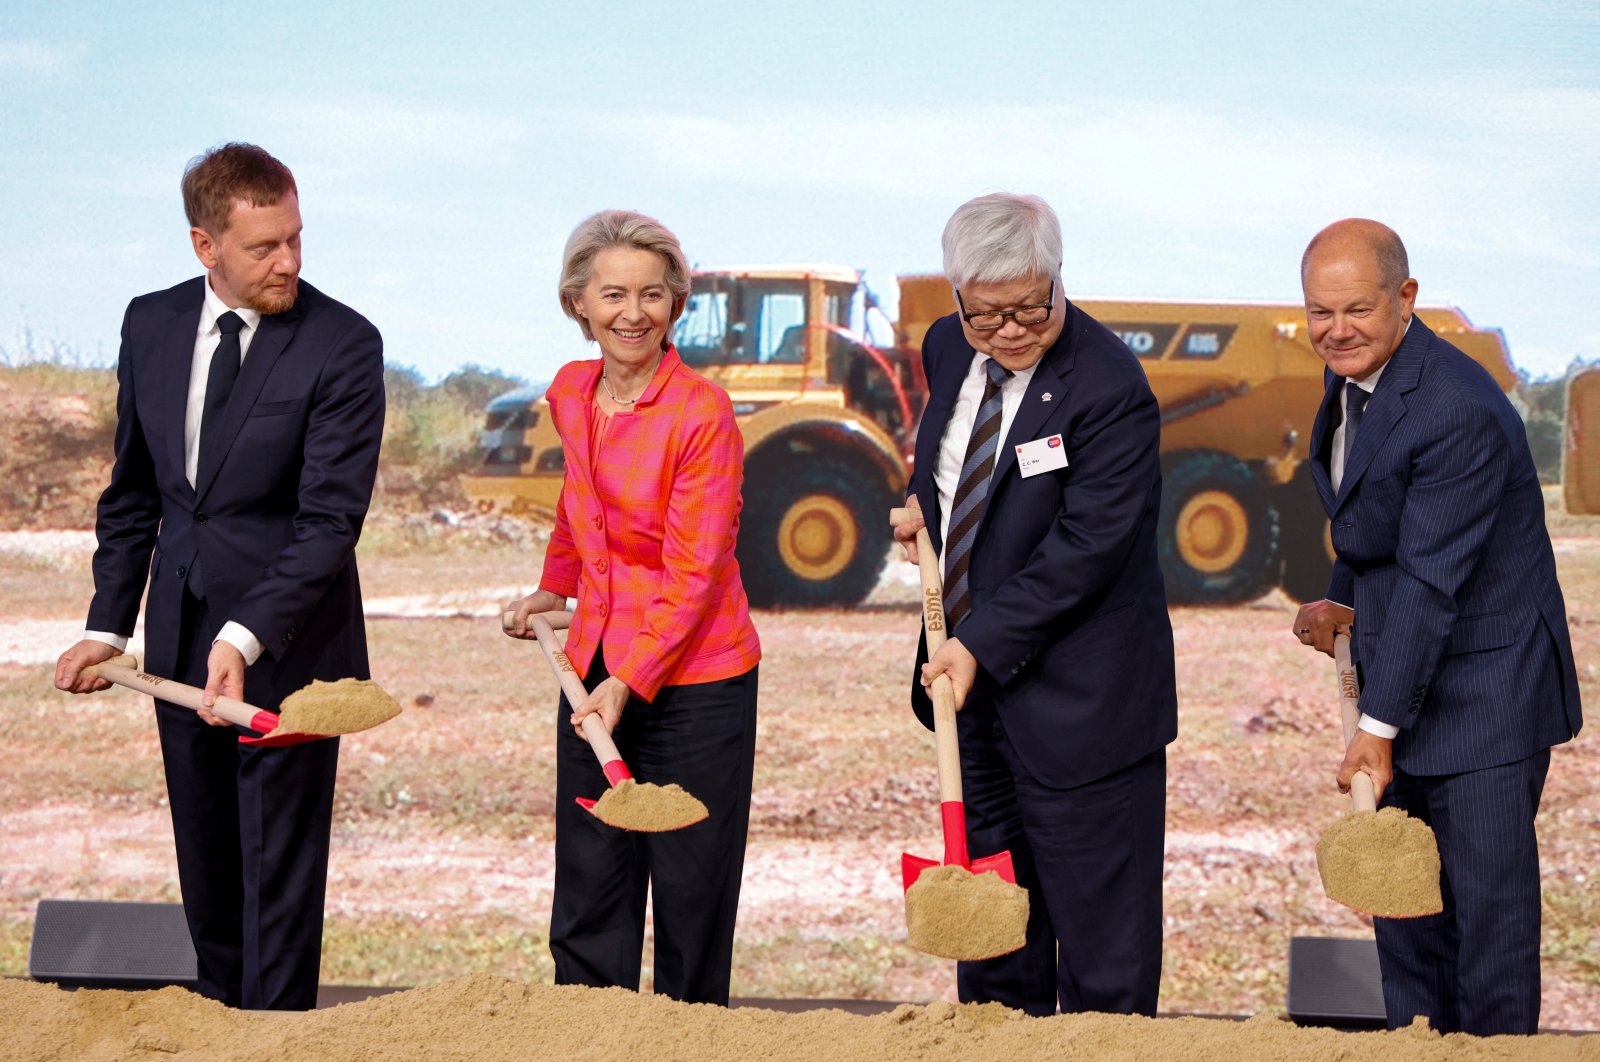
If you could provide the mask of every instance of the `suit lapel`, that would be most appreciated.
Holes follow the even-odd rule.
[[[1387,364],[1362,416],[1355,445],[1344,470],[1334,508],[1343,504],[1362,477],[1387,437],[1407,412],[1407,394],[1417,386],[1424,356],[1433,335],[1420,320],[1414,318],[1400,346]]]
[[[205,495],[279,357],[292,339],[299,320],[299,304],[284,313],[262,317],[229,397],[217,438],[212,446],[201,446],[196,481],[196,502]]]
[[[204,292],[202,279],[192,285],[185,284],[174,301],[171,322],[156,341],[161,345],[156,354],[160,367],[160,390],[167,437],[167,457],[174,471],[173,482],[188,486],[186,470],[186,438],[188,394]]]
[[[1338,395],[1342,393],[1343,378],[1325,369],[1326,388],[1323,401],[1315,418],[1310,442],[1309,461],[1313,482],[1326,512],[1332,512],[1335,498],[1331,483],[1330,461],[1331,449],[1329,440],[1333,430],[1333,419],[1336,415]]]
[[[587,364],[585,375],[580,382],[579,393],[571,399],[564,395],[557,395],[559,401],[572,403],[570,419],[578,430],[571,432],[571,450],[565,460],[567,474],[572,475],[589,488],[583,494],[594,497],[590,444],[591,418],[601,415],[595,403],[595,391],[599,384],[603,359]],[[563,449],[567,447],[569,441],[563,438]]]
[[[1042,428],[1053,414],[1065,406],[1067,377],[1075,365],[1076,333],[1082,323],[1077,310],[1070,302],[1064,300],[1066,319],[1061,335],[1053,346],[1041,359],[1031,378],[1021,403],[1014,416],[1006,437],[999,449],[989,495],[990,506],[1006,475],[1016,466],[1016,447],[1038,437]]]

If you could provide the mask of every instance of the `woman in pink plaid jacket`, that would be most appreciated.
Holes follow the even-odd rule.
[[[581,222],[567,242],[560,291],[561,307],[600,348],[601,357],[561,368],[545,396],[565,454],[566,476],[538,590],[513,604],[512,634],[527,637],[526,617],[577,601],[565,651],[591,694],[576,707],[562,699],[558,720],[555,891],[550,936],[558,983],[639,988],[647,887],[653,887],[655,991],[690,1002],[727,1003],[735,919],[749,815],[760,651],[735,557],[744,449],[726,392],[684,366],[668,337],[689,296],[690,272],[677,239],[656,220],[626,211],[604,211]],[[666,833],[628,833],[605,825],[575,805],[575,797],[598,798],[608,785],[577,725],[597,712],[640,781],[681,785],[708,805],[707,820]]]

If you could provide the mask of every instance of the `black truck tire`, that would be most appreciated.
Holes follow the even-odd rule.
[[[1278,489],[1278,506],[1282,527],[1283,578],[1282,585],[1286,594],[1297,602],[1318,600],[1326,597],[1333,564],[1333,555],[1329,523],[1311,477],[1309,463],[1303,463],[1289,483]]]
[[[755,607],[853,605],[864,599],[877,585],[892,539],[888,523],[889,498],[850,463],[810,453],[799,467],[790,462],[783,470],[747,464],[743,510],[736,552],[749,601]]]
[[[1253,600],[1276,586],[1281,568],[1278,512],[1260,478],[1238,459],[1213,451],[1193,451],[1171,460],[1164,478],[1158,534],[1158,552],[1171,604],[1232,604]]]

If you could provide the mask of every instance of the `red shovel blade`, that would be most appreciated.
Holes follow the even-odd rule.
[[[987,872],[994,872],[1004,881],[1011,884],[1016,884],[1016,877],[1011,853],[1007,850],[993,855],[977,859],[972,862],[970,869],[973,874],[981,874]]]
[[[1000,878],[1010,884],[1016,884],[1016,875],[1010,851],[1003,851],[997,854],[973,860],[968,868],[974,875],[989,872],[996,873]],[[908,890],[926,869],[940,865],[937,860],[926,859],[906,853],[902,853],[902,870],[903,888]]]
[[[240,736],[239,743],[243,745],[257,747],[279,747],[326,739],[329,735],[306,733],[286,732],[258,737]]]
[[[914,884],[924,870],[939,865],[938,860],[926,859],[912,855],[908,853],[902,853],[902,870],[903,888],[907,890]]]

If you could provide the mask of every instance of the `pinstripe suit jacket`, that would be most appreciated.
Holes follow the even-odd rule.
[[[1414,775],[1448,774],[1513,762],[1571,738],[1581,727],[1581,708],[1565,608],[1544,519],[1543,498],[1521,419],[1488,372],[1414,318],[1367,406],[1338,493],[1333,492],[1328,473],[1329,440],[1339,421],[1342,379],[1330,372],[1311,440],[1313,478],[1331,522],[1336,561],[1328,597],[1355,605],[1355,649],[1362,679],[1361,707],[1368,715],[1401,728],[1394,747],[1395,765]]]

